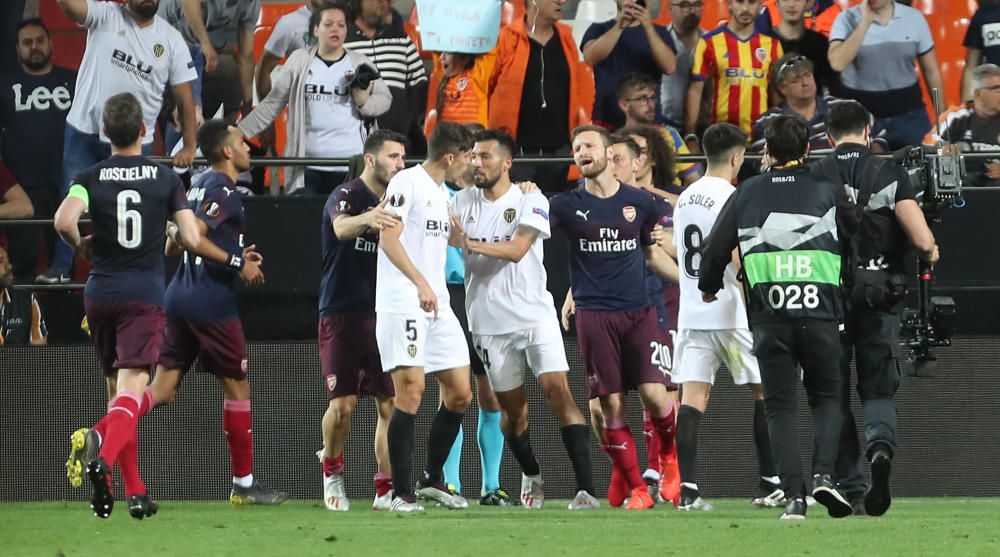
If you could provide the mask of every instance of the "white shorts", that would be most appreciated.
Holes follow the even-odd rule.
[[[531,369],[536,378],[542,374],[552,372],[568,372],[569,368],[562,337],[558,322],[553,318],[542,324],[530,329],[499,335],[472,335],[474,348],[482,361],[486,370],[486,374],[494,391],[499,392],[511,391],[522,386],[525,367]]]
[[[735,384],[761,384],[760,373],[757,358],[751,354],[753,343],[751,332],[747,329],[707,330],[680,329],[675,339],[675,357],[673,379],[675,383],[698,382],[714,384],[716,371],[723,362],[730,371]]]
[[[421,313],[404,314],[380,312],[376,314],[376,338],[383,370],[388,373],[399,367],[422,367],[426,373],[430,373],[468,366],[470,362],[468,348],[463,330],[459,321],[449,306],[441,307],[436,320],[431,316]]]

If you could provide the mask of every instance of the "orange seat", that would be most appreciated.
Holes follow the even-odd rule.
[[[264,46],[272,33],[274,28],[271,26],[257,26],[254,31],[254,39],[253,43],[255,64],[259,64],[261,58],[264,51]]]
[[[262,3],[258,20],[256,24],[257,27],[273,27],[282,16],[292,12],[300,8],[303,5],[299,3]]]
[[[512,1],[504,0],[501,13],[501,26],[506,25],[516,20],[523,18],[526,12],[525,2],[517,0]]]

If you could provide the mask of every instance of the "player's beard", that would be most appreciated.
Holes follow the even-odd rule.
[[[386,169],[379,166],[375,166],[375,178],[378,182],[378,183],[384,187],[387,187],[391,179],[397,172],[393,169]]]
[[[33,71],[37,71],[46,67],[49,63],[51,59],[51,54],[46,54],[40,51],[32,51],[27,58],[20,58],[19,60],[22,65]]]
[[[478,175],[474,181],[477,188],[485,189],[489,189],[495,186],[498,181],[500,177],[500,173],[497,173],[497,175],[491,177],[484,173],[482,180],[478,180]]]
[[[159,0],[138,0],[140,1],[130,3],[130,9],[138,16],[146,20],[150,20],[157,14],[159,6]]]
[[[606,170],[610,160],[606,157],[602,158],[594,158],[589,166],[589,170],[585,171],[581,168],[581,174],[583,178],[590,179],[596,178],[598,176]]]

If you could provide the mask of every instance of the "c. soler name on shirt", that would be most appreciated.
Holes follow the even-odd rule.
[[[144,165],[136,167],[109,167],[101,169],[99,177],[100,181],[131,181],[154,180],[158,177],[158,167],[150,165]]]
[[[715,205],[716,201],[715,199],[708,195],[702,194],[693,194],[685,199],[679,201],[676,210],[691,205],[697,205],[709,210]]]
[[[638,241],[636,238],[626,239],[619,239],[620,233],[620,229],[602,227],[599,231],[600,240],[579,239],[579,249],[584,252],[624,252],[638,249]]]

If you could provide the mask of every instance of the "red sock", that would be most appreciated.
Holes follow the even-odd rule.
[[[334,475],[344,475],[344,454],[342,453],[336,457],[332,458],[324,457],[322,463],[323,472],[325,477],[328,477]]]
[[[624,500],[628,496],[629,492],[627,485],[617,467],[613,465],[607,495],[609,504],[613,507],[619,507],[624,504]],[[603,450],[610,455],[606,445],[602,445]]]
[[[99,455],[113,468],[118,456],[122,449],[136,434],[137,417],[140,404],[139,397],[131,393],[124,393],[113,400],[106,416],[102,421],[103,425],[102,443]]]
[[[253,473],[253,444],[251,410],[251,402],[247,400],[240,401],[232,400],[224,400],[223,429],[226,436],[232,464],[232,476],[237,477],[246,477]]]
[[[147,492],[146,486],[141,478],[139,471],[138,456],[138,438],[136,430],[127,444],[123,447],[118,456],[118,462],[125,488],[125,493],[126,497],[134,495],[141,495]]]
[[[374,483],[377,496],[381,497],[382,496],[393,489],[391,474],[379,472],[374,475]]]
[[[608,453],[612,460],[614,467],[618,469],[628,486],[629,490],[646,486],[638,469],[637,456],[634,440],[629,428],[625,427],[612,429],[605,428],[605,438],[607,442]]]
[[[643,416],[643,433],[647,451],[647,468],[660,472],[660,468],[659,459],[662,445],[660,437],[655,434],[654,427],[649,415],[648,411],[644,411]]]
[[[140,419],[150,412],[155,406],[153,399],[152,390],[147,387],[144,392],[140,407],[139,412],[138,418]]]
[[[675,439],[676,423],[675,414],[671,403],[669,412],[666,416],[660,417],[650,416],[653,427],[656,435],[653,437],[658,437],[661,445],[657,454],[667,455],[675,452]]]

